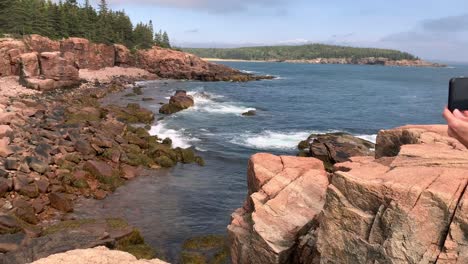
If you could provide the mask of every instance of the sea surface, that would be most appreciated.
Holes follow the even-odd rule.
[[[147,242],[164,253],[170,261],[177,262],[182,244],[186,238],[210,234],[225,234],[231,213],[242,204],[246,194],[246,169],[249,156],[258,152],[295,155],[297,143],[307,138],[309,134],[344,131],[375,142],[377,131],[407,124],[423,124],[444,123],[441,113],[447,101],[449,78],[456,76],[468,75],[468,65],[456,65],[446,68],[412,68],[348,65],[324,65],[268,63],[224,62],[228,65],[250,73],[276,76],[276,79],[243,83],[218,82],[208,83],[185,81],[160,81],[142,82],[144,95],[134,97],[124,97],[125,92],[112,95],[106,99],[107,103],[122,104],[135,101],[157,113],[161,102],[167,102],[171,94],[180,89],[187,90],[195,99],[195,107],[164,118],[153,124],[151,133],[163,138],[170,137],[176,147],[194,147],[206,162],[206,166],[190,165],[179,165],[175,168],[159,170],[129,182],[103,201],[83,200],[76,208],[76,214],[80,217],[123,217],[141,230]],[[256,116],[245,117],[241,114],[250,110],[256,110]],[[141,101],[142,97],[153,97],[154,101]]]

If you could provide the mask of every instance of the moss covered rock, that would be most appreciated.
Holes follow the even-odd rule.
[[[156,163],[163,167],[167,168],[175,166],[176,164],[173,160],[166,156],[161,156],[155,159]]]

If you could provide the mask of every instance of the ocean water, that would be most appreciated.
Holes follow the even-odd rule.
[[[179,81],[162,81],[142,82],[144,95],[135,97],[124,97],[125,93],[115,94],[106,100],[111,103],[124,104],[135,101],[157,113],[161,102],[167,102],[170,95],[180,89],[187,90],[195,99],[195,107],[164,118],[154,123],[150,133],[163,137],[170,137],[177,147],[194,147],[207,162],[205,168],[194,165],[179,165],[175,168],[156,171],[127,183],[104,201],[84,200],[77,206],[75,214],[81,217],[122,217],[141,229],[146,241],[163,253],[173,262],[177,262],[183,241],[191,237],[210,234],[225,234],[232,211],[241,206],[246,195],[246,169],[249,156],[258,152],[295,155],[298,141],[305,139],[309,134],[344,131],[372,141],[379,130],[409,124],[424,124],[443,123],[441,112],[447,101],[449,78],[456,76],[468,75],[468,66],[460,65],[447,68],[410,68],[346,65],[310,65],[306,64],[225,62],[230,66],[256,74],[269,74],[277,77],[276,79],[244,83],[210,83]],[[256,110],[256,116],[245,117],[241,114],[250,110]],[[141,97],[154,97],[154,101],[142,102]]]

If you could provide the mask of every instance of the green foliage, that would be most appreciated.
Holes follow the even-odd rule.
[[[76,0],[53,1],[49,0],[0,0],[0,35],[6,34],[17,35],[39,34],[54,39],[58,39],[72,37],[83,37],[97,43],[104,43],[109,44],[116,43],[120,43],[125,45],[131,49],[150,48],[154,45],[170,48],[169,38],[166,32],[162,33],[160,43],[154,39],[154,33],[152,21],[147,24],[138,23],[134,28],[130,19],[124,11],[114,11],[109,9],[106,0],[100,0],[97,11],[91,4],[89,0],[85,0],[82,5]]]
[[[394,60],[407,59],[416,59],[416,57],[408,53],[395,50],[371,48],[359,48],[320,44],[308,44],[310,45],[294,46],[270,46],[256,47],[234,48],[223,49],[211,48],[186,48],[184,51],[206,58],[234,59],[247,60],[272,60],[276,61],[293,60],[307,60],[319,58],[353,58],[357,59],[369,57],[381,57]]]

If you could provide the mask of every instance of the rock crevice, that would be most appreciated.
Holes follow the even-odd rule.
[[[380,132],[377,141],[375,157],[350,157],[346,162],[334,164],[334,169],[323,185],[317,184],[321,171],[326,178],[325,170],[317,168],[303,171],[297,175],[288,171],[289,177],[298,177],[284,188],[276,184],[276,196],[266,196],[267,184],[251,187],[257,182],[277,182],[288,168],[281,163],[282,159],[275,156],[253,156],[249,163],[249,196],[245,206],[233,214],[233,220],[228,229],[230,239],[233,263],[468,263],[468,196],[466,191],[468,179],[468,150],[446,134],[446,126],[408,126]],[[298,200],[286,198],[288,217],[278,221],[276,215],[262,204],[273,203],[279,197],[302,197]],[[318,161],[313,158],[288,157],[288,162],[295,162],[295,167],[310,166]],[[272,235],[288,226],[287,235],[271,239]],[[299,180],[304,188],[289,188]],[[275,167],[283,169],[271,174]],[[247,206],[250,199],[254,202],[252,207]],[[306,177],[312,170],[314,177]],[[270,168],[265,170],[250,168]]]

